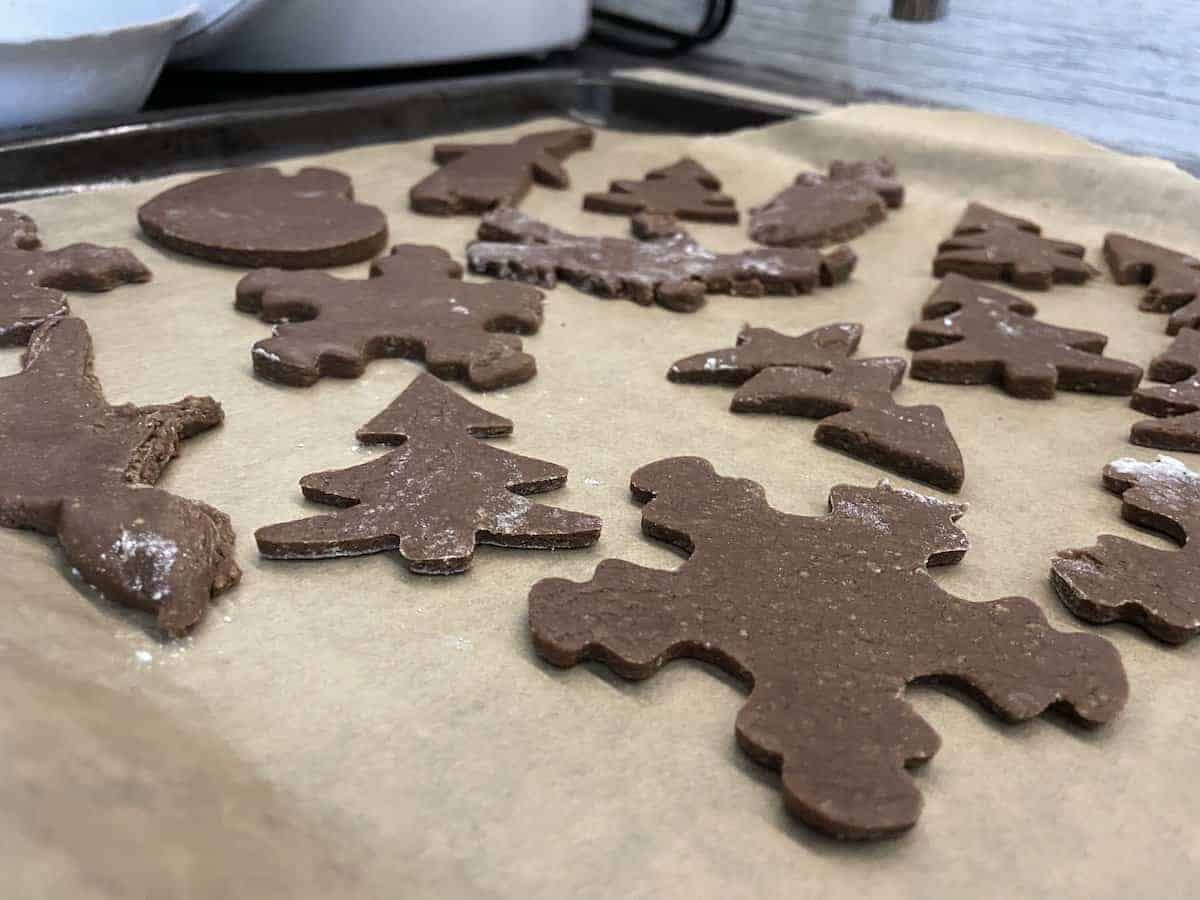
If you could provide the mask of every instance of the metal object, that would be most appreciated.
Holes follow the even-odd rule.
[[[797,116],[797,109],[681,88],[648,84],[618,76],[590,77],[575,69],[551,69],[534,72],[383,86],[167,111],[152,111],[114,120],[93,122],[84,130],[43,129],[0,133],[0,203],[186,171],[257,163],[362,145],[515,124],[541,116],[569,117],[588,124],[632,131],[706,134],[764,125]]]
[[[892,19],[915,22],[925,22],[934,21],[945,16],[947,12],[949,0],[892,0]]]

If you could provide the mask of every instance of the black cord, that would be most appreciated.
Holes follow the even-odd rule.
[[[590,37],[600,43],[642,55],[669,56],[685,53],[696,47],[712,42],[725,31],[734,14],[736,0],[706,0],[705,16],[697,32],[691,33],[662,26],[623,14],[597,8],[593,9],[593,26]]]

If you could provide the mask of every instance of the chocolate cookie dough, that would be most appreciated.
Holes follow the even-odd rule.
[[[245,276],[237,286],[236,309],[258,315],[263,321],[277,323],[273,337],[257,342],[251,352],[255,372],[268,380],[295,386],[310,386],[323,376],[351,378],[360,376],[371,358],[399,357],[423,360],[430,372],[444,378],[460,378],[476,389],[487,390],[522,383],[536,375],[535,359],[523,351],[519,334],[534,334],[542,324],[542,293],[534,288],[516,285],[463,283],[461,266],[439,247],[398,244],[389,255],[374,261],[368,280],[345,280],[320,272],[286,272],[267,268]]]
[[[812,172],[799,174],[792,186],[784,190],[767,203],[750,211],[750,237],[757,242],[773,246],[798,247],[818,247],[854,238],[885,219],[887,207],[898,208],[903,202],[904,188],[895,178],[895,167],[888,159],[853,162],[835,161],[830,166],[828,175]]]
[[[1131,427],[1131,441],[1135,444],[1162,449],[1200,452],[1200,332],[1190,328],[1179,332],[1169,349],[1153,359],[1148,371],[1149,379],[1163,384],[1142,386],[1134,393],[1130,406],[1157,418],[1139,421]]]
[[[970,203],[951,236],[940,244],[933,263],[934,277],[955,273],[983,280],[1003,280],[1022,288],[1047,290],[1055,283],[1082,283],[1099,273],[1083,260],[1085,248],[1078,244],[1042,237],[1040,226],[1031,221],[997,211],[978,203]]]
[[[75,243],[56,250],[42,250],[35,222],[29,217],[11,210],[0,210],[0,346],[23,346],[35,329],[47,320],[68,315],[70,311],[65,291],[105,292],[123,284],[142,283],[150,281],[151,273],[130,251],[119,248],[107,248],[87,243]]]
[[[441,167],[410,190],[410,206],[416,212],[433,215],[449,215],[461,213],[481,213],[498,206],[519,204],[535,180],[546,186],[563,189],[569,185],[569,176],[560,161],[573,153],[591,148],[595,136],[591,129],[581,127],[528,134],[509,144],[475,145],[446,143],[434,146],[434,161]]]
[[[359,466],[305,476],[300,483],[307,499],[346,509],[330,514],[262,528],[255,533],[261,554],[271,558],[292,560],[330,558],[388,551],[399,552],[411,572],[423,574],[456,574],[469,568],[477,543],[528,549],[578,548],[594,544],[600,535],[601,519],[531,502],[522,496],[554,490],[566,484],[566,468],[488,446],[475,439],[511,434],[512,422],[469,403],[431,376],[420,375],[389,407],[360,430],[357,437],[365,443],[399,445],[397,450]]]
[[[1122,517],[1130,523],[1165,535],[1181,545],[1178,551],[1160,549],[1111,535],[1101,535],[1096,546],[1060,552],[1052,564],[1052,582],[1061,601],[1079,617],[1092,623],[1129,622],[1162,641],[1179,645],[1200,633],[1200,547],[1193,538],[1200,528],[1200,476],[1172,457],[1159,456],[1155,462],[1142,462],[1129,458],[1119,459],[1106,466],[1103,473],[1104,486],[1122,498]]]
[[[690,356],[673,363],[666,376],[673,382],[739,385],[765,369],[776,366],[801,367],[827,372],[832,370],[857,349],[863,333],[862,325],[857,323],[838,323],[815,329],[794,337],[786,335],[769,328],[745,326],[737,336],[735,347],[715,350]]]
[[[899,407],[890,396],[903,379],[905,360],[890,357],[848,361],[861,339],[863,327],[856,323],[838,323],[791,338],[770,329],[745,327],[737,338],[737,346],[691,356],[674,363],[668,372],[668,380],[679,382],[741,385],[730,404],[733,412],[773,413],[823,419],[814,434],[817,442],[898,473],[955,492],[963,484],[964,470],[961,454],[938,406]]]
[[[108,405],[93,370],[92,344],[84,321],[70,317],[50,320],[33,331],[22,372],[0,380],[0,526],[30,529],[58,538],[67,561],[81,579],[110,601],[153,612],[164,631],[178,636],[202,618],[212,596],[236,584],[241,573],[234,559],[234,534],[228,517],[210,506],[151,487],[177,453],[182,441],[221,423],[221,407],[209,397],[188,397],[173,404],[141,407]]]
[[[635,236],[645,239],[660,236],[664,233],[679,230],[675,220],[683,220],[716,223],[738,223],[739,216],[734,199],[721,193],[721,181],[703,166],[688,157],[683,157],[674,164],[651,171],[641,181],[613,180],[608,193],[590,193],[584,196],[583,209],[632,216]]]
[[[750,250],[722,255],[705,250],[683,231],[650,241],[571,235],[535,220],[512,208],[502,208],[485,215],[478,230],[479,241],[468,245],[467,256],[471,271],[553,287],[558,278],[601,297],[625,297],[641,305],[656,303],[673,310],[692,313],[703,305],[706,293],[728,293],[747,296],[806,293],[819,283],[828,286],[848,280],[857,260],[852,250],[844,245],[824,254],[807,249]]]
[[[744,413],[773,413],[821,419],[814,436],[817,442],[904,476],[956,493],[961,488],[965,475],[961,453],[939,407],[931,405],[901,406],[891,396],[902,381],[907,363],[896,356],[845,361],[827,373],[797,367],[774,367],[765,369],[741,386],[734,395],[730,409]]]
[[[35,221],[30,217],[15,210],[7,209],[0,209],[0,249],[14,249],[31,250],[40,248],[41,243]]]
[[[1200,258],[1146,242],[1121,234],[1108,234],[1104,243],[1104,254],[1114,280],[1119,284],[1144,284],[1148,287],[1138,307],[1147,312],[1170,313],[1167,323],[1167,333],[1175,335],[1185,328],[1200,328]]]
[[[1051,399],[1057,389],[1129,396],[1141,380],[1142,370],[1134,364],[1101,356],[1108,339],[1102,334],[1051,325],[1034,319],[1037,307],[1022,298],[956,274],[948,275],[922,308],[922,321],[912,326],[907,337],[907,347],[913,350],[912,377],[923,380],[959,384],[999,383],[1012,396],[1037,399]]]
[[[330,169],[307,167],[288,177],[275,168],[249,168],[232,170],[189,181],[160,193],[138,210],[138,222],[148,237],[172,250],[210,261],[241,267],[315,268],[346,265],[375,257],[387,243],[387,221],[379,208],[354,201],[350,177]]]
[[[780,771],[786,807],[802,821],[841,839],[886,837],[911,827],[919,816],[922,798],[906,769],[933,758],[941,740],[904,698],[905,686],[919,680],[950,681],[1007,721],[1029,720],[1055,705],[1089,725],[1110,721],[1123,708],[1128,689],[1120,658],[1110,643],[1094,635],[1054,631],[1035,602],[1016,596],[989,602],[966,602],[940,589],[926,567],[958,562],[969,543],[955,523],[965,508],[882,483],[874,488],[836,486],[830,493],[830,513],[820,518],[788,514],[769,506],[763,488],[753,481],[719,476],[705,459],[685,457],[657,461],[633,473],[633,497],[644,504],[643,533],[675,546],[689,557],[675,570],[652,569],[615,559],[602,561],[591,581],[542,580],[530,591],[530,624],[536,651],[554,666],[570,666],[589,658],[630,679],[647,679],[674,658],[691,657],[716,665],[747,685],[749,698],[737,716],[737,742],[754,761]]]
[[[888,208],[897,209],[903,205],[905,194],[904,185],[898,180],[894,163],[886,157],[881,157],[875,160],[859,161],[844,161],[836,160],[830,163],[828,173],[831,180],[856,182],[872,189],[883,199]]]

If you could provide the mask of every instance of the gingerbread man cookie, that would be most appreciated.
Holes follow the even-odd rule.
[[[542,324],[542,292],[523,285],[465,283],[461,266],[439,247],[400,244],[373,264],[368,280],[342,279],[320,272],[288,272],[266,268],[243,277],[237,288],[236,308],[277,324],[273,337],[257,342],[251,352],[255,372],[266,379],[294,386],[310,386],[323,376],[360,377],[370,359],[389,357],[421,359],[430,371],[442,378],[462,378],[475,389],[486,390],[523,383],[536,375],[535,359],[523,351],[519,334],[534,334]]]

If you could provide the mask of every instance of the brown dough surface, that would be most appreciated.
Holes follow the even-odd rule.
[[[786,335],[769,328],[745,326],[737,336],[735,347],[715,350],[690,356],[673,363],[666,376],[672,382],[739,385],[765,369],[776,366],[799,367],[829,372],[857,349],[863,333],[862,325],[857,323],[837,323],[818,328],[794,337]]]
[[[881,157],[875,160],[857,161],[847,161],[835,160],[829,164],[828,175],[832,181],[852,181],[863,185],[875,191],[884,201],[888,208],[897,209],[903,205],[905,194],[904,185],[898,180],[895,165],[887,157]]]
[[[39,248],[41,244],[36,224],[32,218],[18,211],[9,209],[0,209],[0,249],[14,249],[31,250]]]
[[[123,284],[143,283],[151,280],[151,272],[130,251],[120,248],[107,248],[87,243],[75,243],[53,251],[42,249],[36,223],[30,217],[12,210],[0,210],[0,346],[21,346],[27,343],[34,329],[49,319],[69,315],[69,305],[64,291],[104,292]]]
[[[1134,393],[1131,403],[1133,408],[1156,417],[1136,422],[1131,428],[1131,441],[1135,444],[1162,449],[1200,452],[1200,331],[1190,328],[1179,332],[1169,349],[1153,359],[1148,371],[1148,379],[1165,384],[1143,386]]]
[[[512,143],[478,145],[445,143],[434,146],[434,161],[441,167],[410,189],[410,204],[413,211],[431,215],[449,215],[461,213],[482,213],[495,207],[519,204],[534,182],[560,189],[569,186],[569,176],[560,161],[571,154],[591,147],[595,136],[590,128],[581,127],[533,133],[522,137]]]
[[[1093,623],[1126,622],[1134,624],[1160,640],[1174,644],[1183,643],[1200,632],[1200,549],[1193,537],[1200,533],[1200,476],[1172,457],[1159,456],[1155,462],[1143,462],[1130,458],[1118,459],[1104,468],[1103,485],[1122,499],[1121,517],[1135,525],[1166,535],[1180,545],[1179,551],[1163,550],[1111,535],[1101,535],[1096,546],[1060,552],[1052,564],[1052,582],[1061,601],[1080,618]]]
[[[721,193],[721,181],[703,166],[690,158],[684,157],[674,164],[650,171],[642,181],[613,180],[607,193],[590,193],[584,196],[583,208],[591,211],[630,215],[644,213],[655,217],[642,216],[634,219],[635,236],[645,238],[660,235],[668,229],[666,222],[681,220],[717,223],[738,223],[739,216],[734,199]],[[676,225],[668,230],[678,230]]]
[[[891,396],[902,381],[907,362],[895,356],[846,361],[827,373],[804,368],[776,367],[765,369],[741,386],[735,394],[730,408],[737,413],[773,413],[821,419],[814,436],[817,442],[897,473],[955,493],[961,488],[965,475],[962,455],[939,407],[931,405],[901,406]]]
[[[1051,325],[1034,319],[1037,307],[1022,298],[953,273],[945,278],[922,308],[922,321],[910,327],[906,345],[914,351],[911,376],[922,380],[960,384],[998,383],[1013,396],[1037,399],[1051,399],[1057,389],[1121,395],[1131,394],[1141,379],[1142,370],[1135,364],[1101,356],[1108,339],[1102,334]]]
[[[1104,254],[1114,280],[1119,284],[1145,284],[1147,288],[1138,307],[1147,312],[1168,312],[1167,333],[1175,335],[1185,328],[1200,328],[1200,260],[1194,256],[1135,239],[1127,235],[1113,233],[1106,236],[1104,244]]]
[[[1007,721],[1024,721],[1058,705],[1088,724],[1106,723],[1121,710],[1128,692],[1117,650],[1099,636],[1056,632],[1033,601],[1015,596],[991,602],[966,602],[940,589],[926,567],[958,562],[969,543],[955,523],[965,508],[888,486],[832,488],[828,516],[793,516],[770,507],[762,487],[753,481],[718,476],[706,460],[682,456],[653,463],[634,472],[630,489],[643,504],[642,532],[680,548],[689,558],[675,571],[656,570],[613,559],[602,562],[589,583],[544,579],[530,593],[530,621],[535,649],[552,664],[569,667],[587,658],[600,661],[625,678],[647,679],[673,658],[692,657],[718,666],[750,687],[750,696],[736,718],[738,743],[758,763],[781,770],[784,799],[793,815],[835,837],[861,839],[888,836],[912,827],[920,814],[921,796],[905,769],[931,759],[940,747],[938,735],[903,698],[906,684],[931,680],[957,684]]]
[[[323,168],[307,167],[288,177],[275,168],[242,168],[192,180],[159,193],[138,210],[138,222],[148,236],[165,247],[198,258],[234,266],[297,269],[345,265],[373,258],[387,245],[387,221],[380,208],[354,202],[351,179],[343,173]]]
[[[734,412],[776,413],[823,419],[814,434],[817,442],[901,474],[953,491],[960,489],[965,475],[961,455],[938,406],[903,407],[894,403],[890,394],[902,381],[906,363],[900,358],[887,358],[847,361],[860,342],[863,329],[858,323],[837,323],[792,338],[770,329],[744,327],[733,347],[690,356],[671,365],[667,379],[678,382],[741,385],[730,405]]]
[[[706,293],[728,293],[747,296],[806,293],[819,283],[828,286],[847,280],[857,261],[853,251],[843,245],[825,255],[805,248],[756,249],[727,254],[708,252],[684,232],[646,241],[606,237],[576,236],[551,227],[508,207],[485,214],[478,232],[480,240],[467,246],[467,256],[471,271],[553,287],[559,278],[583,290],[604,297],[626,297],[641,305],[656,303],[679,312],[693,312],[703,305]]]
[[[323,376],[360,377],[370,359],[389,357],[420,359],[438,377],[463,379],[475,389],[486,390],[523,383],[537,374],[535,358],[524,352],[519,334],[534,334],[542,324],[542,292],[532,287],[492,283],[477,284],[462,282],[463,267],[437,246],[397,245],[388,256],[375,260],[368,279],[341,279],[322,272],[286,272],[267,268],[245,276],[237,286],[236,308],[277,324],[274,336],[256,343],[251,353],[255,372],[268,380],[295,386],[310,386]]]
[[[0,526],[30,529],[58,538],[68,562],[83,581],[112,601],[155,613],[160,626],[174,636],[186,631],[204,615],[212,596],[236,584],[241,573],[234,559],[234,534],[228,516],[201,502],[185,499],[152,487],[185,440],[220,424],[221,408],[213,399],[189,397],[172,404],[157,406],[109,405],[93,372],[92,343],[83,320],[68,317],[51,320],[33,332],[22,372],[0,380]]]
[[[1082,283],[1099,273],[1083,260],[1085,249],[1082,245],[1043,237],[1039,226],[1031,221],[994,210],[977,203],[970,203],[954,230],[954,234],[939,245],[933,264],[934,277],[955,273],[983,280],[1003,280],[1022,288],[1047,290],[1055,283]]]
[[[757,242],[772,246],[793,247],[818,247],[854,238],[885,219],[887,207],[896,208],[903,204],[904,188],[895,178],[895,167],[888,159],[881,158],[874,161],[835,161],[830,164],[828,176],[810,171],[797,176],[795,183],[764,204],[750,210],[750,237]]]
[[[431,376],[421,375],[384,411],[357,432],[363,443],[400,445],[397,450],[353,468],[306,475],[300,482],[307,499],[345,509],[339,512],[261,528],[255,533],[259,548],[266,557],[290,560],[332,558],[395,550],[415,574],[456,574],[470,567],[477,543],[532,549],[582,548],[597,542],[601,527],[600,518],[534,503],[520,495],[543,493],[564,486],[568,470],[558,465],[504,451],[475,440],[511,434],[512,422],[471,404]]]

